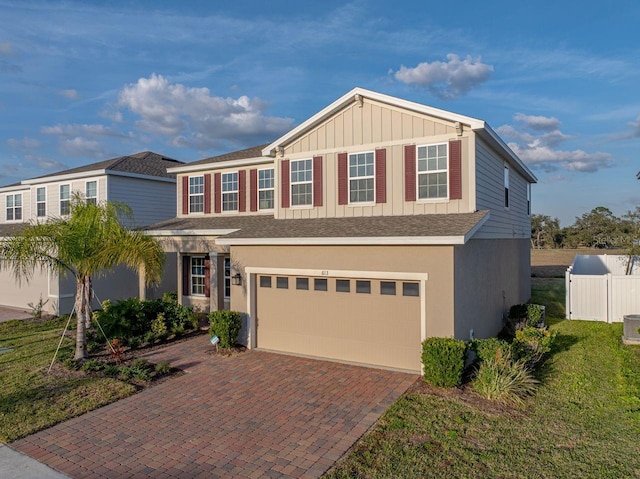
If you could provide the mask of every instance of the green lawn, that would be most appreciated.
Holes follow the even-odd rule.
[[[136,391],[135,386],[116,379],[88,377],[80,372],[67,371],[56,364],[56,374],[47,375],[46,373],[65,325],[61,319],[42,322],[11,321],[0,324],[0,348],[11,348],[12,351],[0,354],[0,442],[9,442],[34,432],[132,394]],[[74,345],[72,339],[65,339],[60,353],[70,355]]]
[[[559,334],[551,357],[538,375],[542,382],[536,395],[526,401],[524,408],[500,409],[479,401],[471,401],[428,394],[406,394],[388,410],[375,428],[358,442],[351,453],[328,477],[424,477],[461,478],[466,477],[607,478],[640,477],[640,349],[621,345],[622,325],[562,320],[564,313],[564,279],[552,279],[533,283],[533,301],[546,304],[549,323]]]

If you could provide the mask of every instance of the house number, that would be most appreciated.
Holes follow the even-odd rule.
[[[325,270],[323,270],[322,273],[322,275],[327,276],[329,275],[329,271]]]

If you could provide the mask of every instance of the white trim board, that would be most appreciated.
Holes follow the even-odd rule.
[[[273,157],[257,157],[253,158],[249,158],[224,161],[217,161],[209,163],[204,163],[192,166],[186,165],[168,168],[167,173],[175,173],[179,174],[193,172],[197,172],[209,170],[217,170],[226,168],[256,165],[271,163],[275,161]]]

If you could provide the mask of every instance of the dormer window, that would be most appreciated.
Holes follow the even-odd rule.
[[[204,176],[194,176],[189,178],[189,213],[200,213],[204,212]]]
[[[6,221],[17,221],[22,220],[22,193],[18,194],[11,194],[6,196]]]

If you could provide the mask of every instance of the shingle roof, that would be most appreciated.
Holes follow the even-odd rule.
[[[0,237],[4,237],[16,235],[25,229],[28,225],[28,223],[8,223],[4,224],[0,224]]]
[[[225,239],[296,238],[360,238],[383,237],[436,237],[465,236],[488,214],[488,210],[472,213],[450,214],[430,214],[406,216],[384,216],[306,219],[276,219],[272,216],[257,215],[253,216],[217,216],[190,218],[176,218],[148,226],[145,230],[164,231],[189,230],[194,232],[205,230],[238,230],[224,236]]]
[[[257,158],[262,157],[262,149],[269,145],[267,144],[251,147],[246,149],[232,152],[225,154],[207,158],[200,160],[188,163],[188,166],[198,165],[202,164],[215,163],[227,161],[251,158]]]
[[[35,179],[52,177],[70,174],[88,172],[96,170],[101,170],[125,172],[149,176],[155,176],[169,178],[174,178],[176,175],[167,173],[166,169],[184,164],[182,161],[177,160],[149,151],[145,151],[134,154],[123,156],[70,169],[34,178]]]

